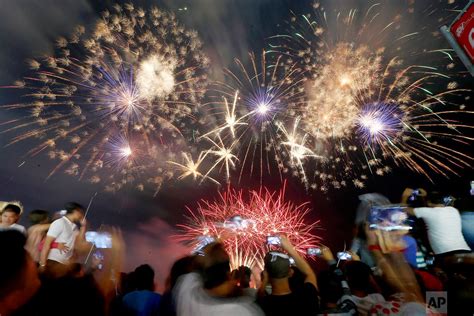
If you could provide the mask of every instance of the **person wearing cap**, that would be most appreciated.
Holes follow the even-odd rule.
[[[287,254],[281,252],[273,251],[268,252],[264,259],[265,268],[263,274],[263,278],[259,293],[258,303],[266,315],[302,315],[317,315],[319,308],[319,300],[316,279],[316,275],[306,260],[300,256],[286,236],[280,236],[281,244],[282,248]],[[290,257],[294,259],[296,267],[305,275],[304,284],[296,293],[291,290],[289,282],[292,272],[290,265]],[[271,294],[266,294],[265,289],[268,282],[271,284]]]

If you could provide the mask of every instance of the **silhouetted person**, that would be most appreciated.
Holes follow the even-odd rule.
[[[177,260],[173,265],[171,269],[170,273],[166,281],[166,289],[163,294],[159,308],[159,316],[176,316],[176,303],[173,297],[173,290],[179,278],[184,275],[193,271],[195,256],[187,256]]]
[[[155,287],[154,278],[154,271],[149,265],[145,264],[136,268],[134,272],[134,282],[137,289],[127,294],[123,298],[123,303],[126,309],[130,311],[133,315],[140,316],[158,315],[158,310],[161,299],[161,295],[154,292]]]
[[[15,230],[9,230],[5,231],[0,231],[0,245],[2,245],[2,258],[0,261],[0,315],[5,316],[11,315],[15,311],[21,307],[31,299],[38,290],[40,286],[36,265],[30,256],[24,248],[26,240],[23,234]]]

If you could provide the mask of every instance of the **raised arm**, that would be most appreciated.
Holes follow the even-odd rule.
[[[423,298],[415,276],[412,270],[406,262],[400,250],[403,248],[402,241],[399,236],[398,236],[392,232],[366,229],[367,239],[371,253],[383,273],[383,277],[388,284],[397,291],[405,294],[408,301],[412,301],[423,302]]]
[[[401,202],[399,202],[403,205],[406,205],[408,201],[408,199],[413,193],[413,189],[409,188],[406,188],[403,192],[401,198]]]
[[[296,250],[287,237],[282,235],[281,237],[280,235],[282,248],[295,260],[296,267],[306,276],[305,281],[307,283],[311,283],[317,288],[316,276],[314,272],[308,263]]]
[[[351,292],[349,286],[341,269],[337,266],[337,262],[334,257],[332,251],[327,247],[322,245],[321,250],[321,258],[322,258],[326,261],[330,268],[337,277],[339,280],[344,295],[351,295]],[[351,254],[354,255],[356,254]]]

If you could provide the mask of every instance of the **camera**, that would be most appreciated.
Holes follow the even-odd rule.
[[[337,254],[337,258],[340,260],[352,260],[352,255],[348,252],[344,251],[342,252],[338,252]]]
[[[101,270],[103,269],[104,261],[104,256],[100,251],[96,251],[93,255],[94,260],[95,258],[96,263],[95,263],[97,270]]]
[[[409,198],[409,201],[413,201],[412,202],[416,200],[419,195],[420,197],[421,193],[419,189],[415,189],[417,190],[413,190]]]
[[[308,248],[307,251],[307,255],[310,256],[317,256],[321,255],[322,252],[320,248],[316,247],[312,248]]]
[[[280,237],[276,236],[267,236],[267,244],[270,245],[280,245],[281,243]]]
[[[410,230],[411,226],[408,223],[408,215],[405,207],[394,205],[390,205],[386,206],[373,206],[370,211],[368,219],[370,229],[379,229],[387,231],[400,230]]]
[[[446,196],[443,198],[443,202],[445,206],[452,206],[455,199],[453,198],[455,197],[450,196]]]

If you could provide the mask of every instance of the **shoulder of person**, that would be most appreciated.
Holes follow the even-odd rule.
[[[62,217],[57,219],[52,222],[50,227],[54,225],[64,225],[66,221],[65,217],[64,216]]]
[[[49,230],[53,230],[62,228],[63,226],[64,228],[65,223],[63,219],[61,218],[59,219],[58,219],[52,222],[49,228]]]
[[[302,289],[304,291],[307,293],[314,293],[319,294],[317,287],[314,284],[310,282],[305,282]]]
[[[178,293],[183,293],[183,291],[187,292],[190,291],[194,291],[197,287],[201,287],[203,283],[202,280],[201,276],[197,273],[196,272],[192,272],[186,274],[179,277],[175,287],[174,286],[173,292],[179,295]]]
[[[11,224],[11,227],[20,231],[23,233],[26,233],[27,232],[26,228],[22,225],[20,225],[16,223],[15,222],[12,226]]]
[[[452,206],[447,206],[443,208],[447,210],[448,210],[453,212],[460,213],[458,209]]]
[[[433,214],[435,214],[434,209],[435,208],[425,207],[417,207],[412,209],[416,217],[424,217],[429,216]]]

